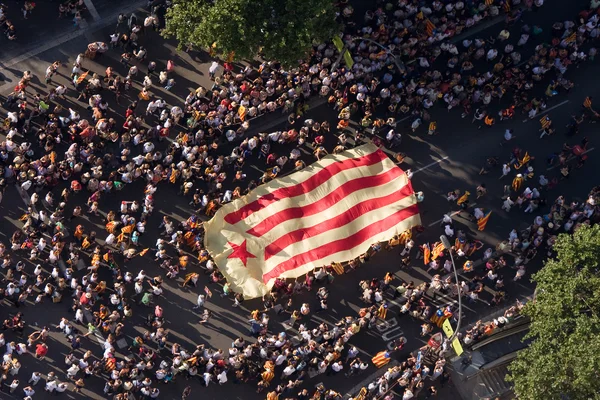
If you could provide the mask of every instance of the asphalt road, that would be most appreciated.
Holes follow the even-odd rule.
[[[563,128],[572,113],[579,111],[584,97],[590,95],[600,98],[600,89],[595,85],[597,66],[588,62],[579,68],[567,71],[567,76],[578,84],[568,95],[560,95],[549,103],[549,114],[559,129],[554,137],[539,139],[537,119],[523,123],[525,115],[500,123],[490,129],[477,130],[470,122],[470,118],[461,119],[459,110],[448,112],[443,108],[436,108],[432,114],[439,127],[439,135],[430,138],[423,131],[413,134],[405,127],[400,151],[409,155],[403,168],[411,168],[414,173],[413,184],[416,190],[423,190],[425,197],[421,213],[426,231],[418,237],[417,242],[435,241],[442,232],[438,224],[444,213],[456,211],[457,207],[445,200],[446,193],[455,189],[475,191],[477,184],[486,183],[488,194],[477,201],[477,205],[494,211],[485,232],[477,232],[473,223],[458,216],[454,218],[457,226],[490,246],[505,238],[513,227],[523,228],[530,224],[536,214],[527,215],[515,207],[509,214],[500,209],[504,184],[510,184],[510,180],[501,181],[499,170],[482,177],[477,174],[488,156],[499,156],[501,160],[507,159],[511,146],[499,146],[505,129],[513,128],[517,136],[514,143],[536,157],[535,165],[536,175],[557,176],[557,169],[547,169],[544,158],[552,152],[560,150],[563,142],[576,143],[584,136],[589,137],[589,158],[584,168],[573,171],[571,178],[546,194],[550,202],[561,193],[572,199],[583,199],[589,189],[597,183],[593,174],[600,169],[593,148],[600,146],[594,131],[596,125],[584,123],[578,137],[566,139]],[[232,308],[230,299],[219,297],[220,288],[212,287],[216,295],[206,304],[214,316],[207,325],[199,326],[197,314],[191,309],[199,292],[208,282],[203,276],[197,289],[181,289],[176,281],[165,281],[166,296],[155,301],[164,308],[171,339],[188,348],[203,342],[215,348],[228,348],[232,340],[239,336],[247,336],[249,311],[257,308],[256,302],[245,303],[239,308]],[[414,264],[410,270],[399,270],[397,250],[390,253],[383,252],[374,256],[368,265],[353,273],[338,277],[330,288],[330,310],[313,317],[313,324],[323,320],[334,321],[345,315],[352,315],[364,305],[359,299],[358,281],[383,276],[388,271],[394,272],[399,279],[412,280],[418,283],[431,277],[420,265]],[[170,104],[181,100],[189,89],[210,85],[207,75],[209,61],[194,54],[174,54],[174,45],[168,44],[150,52],[150,58],[164,65],[168,59],[175,59],[178,77],[176,89],[171,93],[160,92]],[[394,316],[397,310],[394,305],[386,323],[382,323],[376,330],[359,334],[352,342],[363,352],[370,355],[383,349],[392,341],[401,336],[408,338],[406,352],[422,345],[425,341],[420,335],[420,322]],[[42,77],[46,66],[57,59],[67,64],[93,40],[106,40],[111,27],[86,37],[78,37],[12,67],[16,76],[25,68]],[[190,213],[189,199],[176,195],[177,188],[164,184],[156,193],[156,211],[150,219],[148,232],[142,239],[143,247],[150,247],[156,240],[162,214],[185,220]],[[70,350],[64,336],[55,330],[51,336],[49,357],[42,363],[30,356],[19,373],[23,383],[34,369],[46,373],[54,369],[64,380],[64,355]],[[39,326],[58,324],[61,315],[71,319],[69,301],[58,304],[29,305],[24,308],[25,318],[30,327],[26,333]],[[14,230],[21,225],[17,220],[24,208],[24,202],[15,187],[9,187],[0,206],[0,216],[4,221],[0,236],[5,244]],[[195,383],[193,393],[209,398],[258,399],[265,395],[255,395],[253,386],[238,387],[231,384],[201,388]],[[103,199],[100,206],[102,210],[117,209],[121,201],[141,200],[142,184],[129,185],[122,191]],[[464,324],[477,319],[491,310],[485,302],[494,294],[489,289],[480,302],[466,304]],[[143,321],[150,310],[136,306],[126,334],[129,339],[145,330]],[[119,73],[125,73],[118,63],[118,54],[110,51],[95,62],[86,61],[85,67],[102,73],[107,64],[114,65]],[[143,269],[151,276],[162,274],[148,253],[145,258],[136,258],[127,268],[132,271]],[[507,290],[511,298],[526,296],[533,291],[527,279],[514,284],[510,276],[506,276]],[[337,116],[325,104],[311,110],[306,117],[335,124]],[[336,376],[325,379],[326,386],[345,392],[359,381]],[[281,115],[272,115],[254,123],[251,131],[260,132],[267,123],[270,130],[283,129],[287,124],[276,124]],[[91,378],[82,396],[102,399],[102,379]],[[179,398],[179,393],[188,383],[184,380],[173,383],[174,388],[162,389],[161,399]],[[102,218],[86,215],[84,224],[88,230],[95,229],[103,240]],[[565,9],[555,8],[538,17],[541,24],[551,24]],[[295,299],[296,307],[306,301],[316,306],[316,298],[309,293]],[[478,33],[484,37],[497,34],[500,26],[494,26]],[[273,331],[277,331],[278,323],[287,318],[272,315]],[[63,68],[57,81],[65,84],[69,69]],[[85,344],[99,353],[100,349],[95,338]],[[86,201],[84,193],[69,202],[82,204]],[[258,177],[265,165],[255,163],[254,174]],[[14,310],[3,306],[0,314],[3,318]],[[45,85],[34,81],[35,90],[46,91]],[[69,101],[68,105],[81,108],[83,103]],[[540,264],[528,265],[528,273],[536,269]],[[40,386],[35,398],[45,398]],[[0,88],[5,93],[17,82]],[[312,385],[322,380],[317,377],[308,382]],[[102,278],[110,279],[108,271],[104,271]],[[151,43],[157,36],[143,39]],[[124,109],[116,107],[115,112],[122,113]],[[438,305],[450,300],[441,298]],[[71,392],[73,398],[83,397]],[[313,157],[305,153],[308,162]],[[548,8],[557,3],[547,2]]]

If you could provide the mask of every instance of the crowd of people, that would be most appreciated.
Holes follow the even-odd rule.
[[[45,75],[47,94],[31,89],[32,74],[27,70],[5,102],[7,117],[2,129],[7,139],[1,144],[2,190],[14,182],[28,202],[22,225],[0,249],[6,285],[0,295],[16,308],[47,302],[68,303],[73,315],[28,334],[22,312],[5,319],[0,344],[6,346],[0,377],[3,390],[21,391],[30,400],[43,378],[47,392],[82,391],[91,377],[105,377],[104,395],[123,400],[139,393],[146,398],[159,398],[163,384],[181,377],[199,379],[204,385],[253,382],[268,398],[333,399],[341,395],[321,385],[312,393],[301,384],[316,373],[358,375],[371,365],[352,343],[354,336],[386,318],[389,298],[401,299],[400,313],[422,321],[422,337],[431,334],[440,318],[459,318],[453,305],[438,307],[429,301],[439,295],[477,300],[487,284],[494,290],[493,304],[500,304],[506,296],[501,269],[509,264],[503,253],[514,253],[515,281],[524,276],[527,264],[543,249],[550,253],[556,233],[574,231],[580,223],[596,223],[596,189],[586,203],[567,205],[561,195],[549,213],[536,217],[528,231],[511,233],[509,241],[483,251],[486,271],[457,286],[447,273],[451,271],[446,249],[420,245],[409,231],[383,244],[374,244],[366,254],[343,265],[335,263],[308,274],[303,281],[277,280],[271,295],[264,298],[262,308],[250,312],[249,332],[257,341],[236,338],[227,350],[198,345],[190,350],[170,336],[162,308],[153,301],[164,294],[163,280],[179,280],[182,286],[201,287],[196,306],[202,324],[208,324],[212,315],[205,306],[217,288],[239,308],[245,301],[232,291],[203,246],[202,218],[212,216],[222,203],[232,201],[280,174],[306,166],[301,148],[310,147],[316,160],[368,139],[395,149],[402,138],[395,118],[410,114],[414,131],[431,118],[428,111],[438,103],[449,109],[457,107],[484,126],[513,116],[517,106],[534,119],[559,89],[568,91],[572,84],[562,77],[568,66],[595,57],[595,48],[582,49],[598,36],[596,12],[584,11],[577,22],[560,22],[551,27],[555,36],[551,44],[538,44],[526,62],[519,51],[543,28],[523,26],[517,43],[511,44],[509,31],[504,28],[496,39],[465,39],[456,46],[450,39],[486,19],[505,13],[508,25],[518,22],[522,12],[515,0],[510,3],[481,1],[437,2],[419,8],[412,2],[388,3],[365,14],[364,23],[353,23],[351,6],[342,3],[341,14],[348,29],[344,38],[356,64],[332,70],[336,53],[333,43],[316,46],[310,60],[287,72],[275,61],[238,71],[232,61],[210,66],[213,88],[197,88],[180,105],[167,104],[158,93],[176,88],[178,76],[173,61],[161,68],[151,58],[152,48],[144,43],[144,34],[160,25],[153,13],[142,19],[122,17],[108,44],[95,43],[76,59],[71,71],[72,88],[53,82],[62,65],[51,63]],[[357,316],[347,316],[333,324],[312,322],[311,313],[328,309],[328,283],[337,275],[359,267],[378,251],[399,247],[404,268],[421,259],[433,276],[430,283],[396,282],[392,273],[360,283],[359,295],[365,304]],[[539,185],[533,186],[533,157],[516,147],[502,169],[502,177],[519,170],[503,199],[506,212],[515,204],[530,213],[545,206],[546,190],[569,174],[571,145],[551,159],[561,165],[557,179],[539,176]],[[367,387],[367,396],[386,397],[391,385],[401,385],[406,400],[425,392],[428,397],[436,395],[434,380],[449,381],[442,354],[449,344],[444,340],[439,357],[428,364],[418,362],[413,354]],[[73,350],[64,358],[66,375],[33,373],[26,385],[19,382],[20,356],[30,353],[41,361],[47,356],[49,331],[63,331]],[[194,214],[182,222],[163,217],[157,227],[152,226],[155,192],[164,186],[177,185],[180,195],[188,197]],[[467,272],[473,272],[472,255],[484,246],[456,228],[450,215],[440,224],[445,234],[456,241],[453,250]],[[279,109],[290,115],[290,130],[249,136],[250,119]],[[310,96],[322,96],[340,113],[337,127],[303,118]],[[147,329],[128,343],[129,358],[118,358],[116,345],[131,324],[136,303],[152,310],[144,319]],[[146,187],[138,199],[121,202],[119,210],[104,210],[103,201],[129,184],[142,181]],[[108,65],[104,75],[91,71],[91,57],[102,63],[102,51],[120,51],[123,75]],[[165,274],[153,276],[128,267],[137,256],[159,263]],[[268,169],[257,179],[248,179],[250,163],[263,158]],[[315,286],[316,307],[308,303],[296,304],[294,299]],[[89,116],[65,105],[66,97],[86,101]],[[273,333],[272,315],[290,315],[281,332]],[[83,222],[84,215],[106,227],[105,239]],[[468,192],[448,194],[468,214]],[[545,81],[554,72],[543,97],[533,96],[535,82]],[[102,353],[95,353],[84,345],[86,338],[101,338]],[[491,101],[513,95],[506,109],[491,110]],[[113,103],[129,102],[123,119],[111,112]],[[145,242],[144,232],[165,230],[156,243]],[[390,48],[390,52],[355,37],[365,37]],[[525,1],[526,8],[541,8],[543,0]],[[359,120],[360,129],[349,131],[349,119]],[[483,172],[499,166],[498,160],[490,159]],[[86,205],[72,200],[87,191]],[[479,221],[485,212],[477,207],[471,214]],[[187,386],[182,398],[190,396],[192,388]],[[585,117],[596,118],[590,106]]]

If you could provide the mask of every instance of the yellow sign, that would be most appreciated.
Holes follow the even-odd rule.
[[[458,356],[460,356],[464,351],[460,342],[458,338],[455,338],[452,343],[452,346]]]
[[[345,62],[348,67],[348,68],[352,68],[354,64],[353,58],[348,50],[345,50],[344,54],[343,55]]]
[[[454,331],[448,319],[447,319],[443,322],[442,329],[448,338],[450,338],[454,333]]]
[[[340,37],[338,36],[337,36],[333,38],[332,41],[334,45],[339,52],[341,52],[344,46],[344,45]]]

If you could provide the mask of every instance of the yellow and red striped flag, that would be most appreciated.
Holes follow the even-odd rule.
[[[331,268],[339,275],[343,275],[345,271],[344,268],[344,266],[340,263],[336,262],[332,262],[334,263],[331,263]]]
[[[372,358],[372,363],[378,368],[380,368],[384,366],[389,363],[391,359],[390,354],[386,351],[381,351]]]
[[[78,77],[76,81],[78,85],[79,84],[82,83],[86,78],[89,73],[89,71],[86,71]]]
[[[238,109],[238,115],[241,121],[245,121],[246,113],[247,115],[247,110],[244,106],[240,105]]]
[[[445,248],[442,242],[438,242],[433,246],[432,251],[432,256],[431,256],[433,260],[437,259],[440,255],[441,256]]]
[[[234,291],[242,292],[246,298],[259,297],[269,292],[277,277],[296,278],[322,265],[351,260],[365,253],[373,243],[385,241],[421,223],[415,193],[405,173],[375,145],[369,144],[337,154],[330,155],[298,172],[270,181],[243,197],[221,207],[210,221],[205,223],[205,246]]]
[[[467,201],[470,194],[470,192],[469,191],[465,191],[465,192],[457,201],[457,205],[461,205],[463,203]]]
[[[133,224],[126,226],[121,229],[121,232],[124,234],[131,234],[133,232],[135,225]]]
[[[431,261],[431,252],[429,243],[424,243],[426,244],[422,245],[423,253],[423,257],[424,265],[426,265],[430,263]]]
[[[573,33],[565,39],[563,40],[567,43],[575,42],[577,38],[577,33],[575,32]]]
[[[426,21],[426,31],[429,36],[432,36],[435,29],[436,28],[434,24],[428,19]]]
[[[479,231],[483,231],[485,228],[492,212],[493,211],[490,211],[484,215],[485,216],[481,218],[477,221],[478,229]]]

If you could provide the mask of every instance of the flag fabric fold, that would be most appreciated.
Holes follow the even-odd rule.
[[[492,211],[488,211],[482,218],[478,219],[477,223],[478,227],[478,231],[483,231],[485,228],[491,215]]]
[[[417,202],[412,186],[405,173],[376,146],[369,144],[338,154],[329,155],[302,170],[260,186],[247,195],[223,206],[206,225],[205,246],[234,291],[243,293],[246,298],[256,298],[268,293],[277,278],[294,278],[303,275],[317,267],[350,260],[366,252],[371,244],[388,240],[392,237],[420,224]]]

